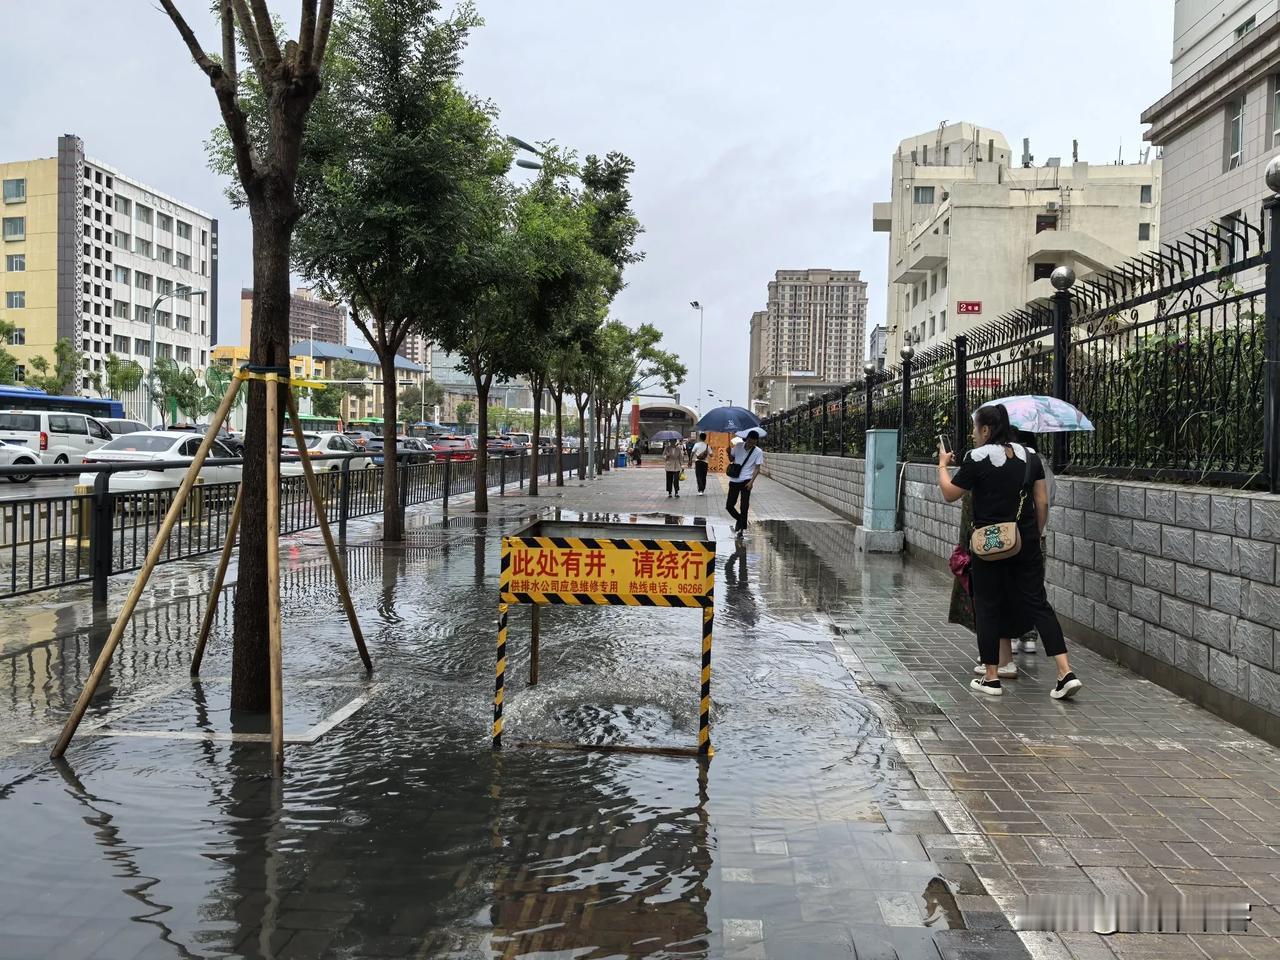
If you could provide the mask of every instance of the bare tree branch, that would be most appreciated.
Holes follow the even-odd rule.
[[[265,0],[250,0],[250,4],[254,13],[258,38],[261,50],[268,67],[273,71],[279,67],[281,60],[281,51],[276,37],[275,26],[273,22]]]
[[[302,0],[301,10],[297,69],[301,72],[311,68],[311,59],[315,41],[316,25],[316,0]]]
[[[161,5],[172,21],[186,44],[195,62],[210,79],[216,83],[222,71],[204,50],[195,34],[175,5],[173,0],[160,0]]]
[[[319,11],[319,19],[317,25],[317,33],[312,58],[312,65],[314,69],[319,70],[323,64],[327,53],[327,49],[333,18],[334,0],[321,0]]]
[[[272,84],[252,15],[245,0],[228,0],[234,9],[237,22],[251,61],[252,62],[265,91],[270,91]]]
[[[237,64],[238,56],[235,31],[235,17],[230,0],[219,0],[222,37],[223,70],[232,84],[238,83],[238,68]]]

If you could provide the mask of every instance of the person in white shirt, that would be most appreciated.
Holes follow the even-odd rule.
[[[750,491],[760,468],[764,462],[764,452],[758,445],[759,433],[753,429],[746,432],[743,444],[732,448],[730,452],[730,461],[728,471],[730,479],[726,510],[736,521],[735,533],[739,536],[743,535],[747,527],[750,498]],[[740,501],[741,511],[735,508]]]
[[[694,462],[697,486],[697,493],[701,495],[705,494],[706,482],[709,466],[710,449],[707,440],[707,436],[705,432],[698,434],[698,440],[692,447],[692,457]]]

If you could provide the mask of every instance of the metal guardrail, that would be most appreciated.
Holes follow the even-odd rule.
[[[106,602],[109,577],[140,568],[166,514],[179,481],[175,475],[173,486],[143,491],[112,490],[111,477],[124,472],[186,471],[189,460],[0,467],[0,483],[11,475],[66,477],[95,474],[93,485],[67,493],[0,502],[0,599],[92,581],[95,602]],[[330,522],[344,541],[349,521],[383,513],[383,467],[351,470],[351,461],[367,457],[361,454],[328,454],[311,458]],[[207,483],[198,480],[166,545],[161,563],[191,558],[219,550],[225,541],[239,482]],[[449,498],[475,491],[474,461],[429,461],[404,451],[398,459],[400,508],[441,500],[447,509]],[[318,526],[315,511],[302,474],[281,476],[281,533],[292,533]],[[488,455],[486,486],[504,492],[509,484],[523,489],[529,477],[531,456],[527,453]],[[556,457],[545,452],[539,456],[538,475],[546,483],[556,476]],[[207,459],[206,467],[242,465],[240,458]],[[322,461],[338,461],[338,469],[322,467]],[[564,457],[566,469],[577,461]]]

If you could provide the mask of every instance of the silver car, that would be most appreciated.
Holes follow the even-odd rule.
[[[0,441],[0,466],[36,465],[39,461],[39,455],[22,444],[10,444]],[[24,483],[30,481],[32,475],[28,473],[13,473],[6,476],[9,481],[15,483]]]

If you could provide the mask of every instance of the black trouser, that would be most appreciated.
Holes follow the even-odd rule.
[[[698,459],[695,463],[695,468],[697,487],[698,493],[705,493],[709,465],[707,461]]]
[[[666,470],[666,493],[679,495],[679,470]]]
[[[736,481],[730,481],[729,491],[726,503],[726,512],[736,520],[736,530],[741,531],[747,529],[750,498],[750,489],[746,482]],[[741,511],[735,509],[735,505],[740,499],[741,503]]]
[[[974,557],[970,565],[977,636],[981,663],[994,665],[999,663],[999,639],[1005,632],[1010,620],[1028,621],[1038,630],[1047,657],[1067,653],[1062,628],[1048,600],[1044,584],[1044,562],[1038,537],[1027,537],[1024,531],[1023,549],[1016,555],[1005,560],[987,561]],[[1020,615],[1011,618],[1012,611]]]

